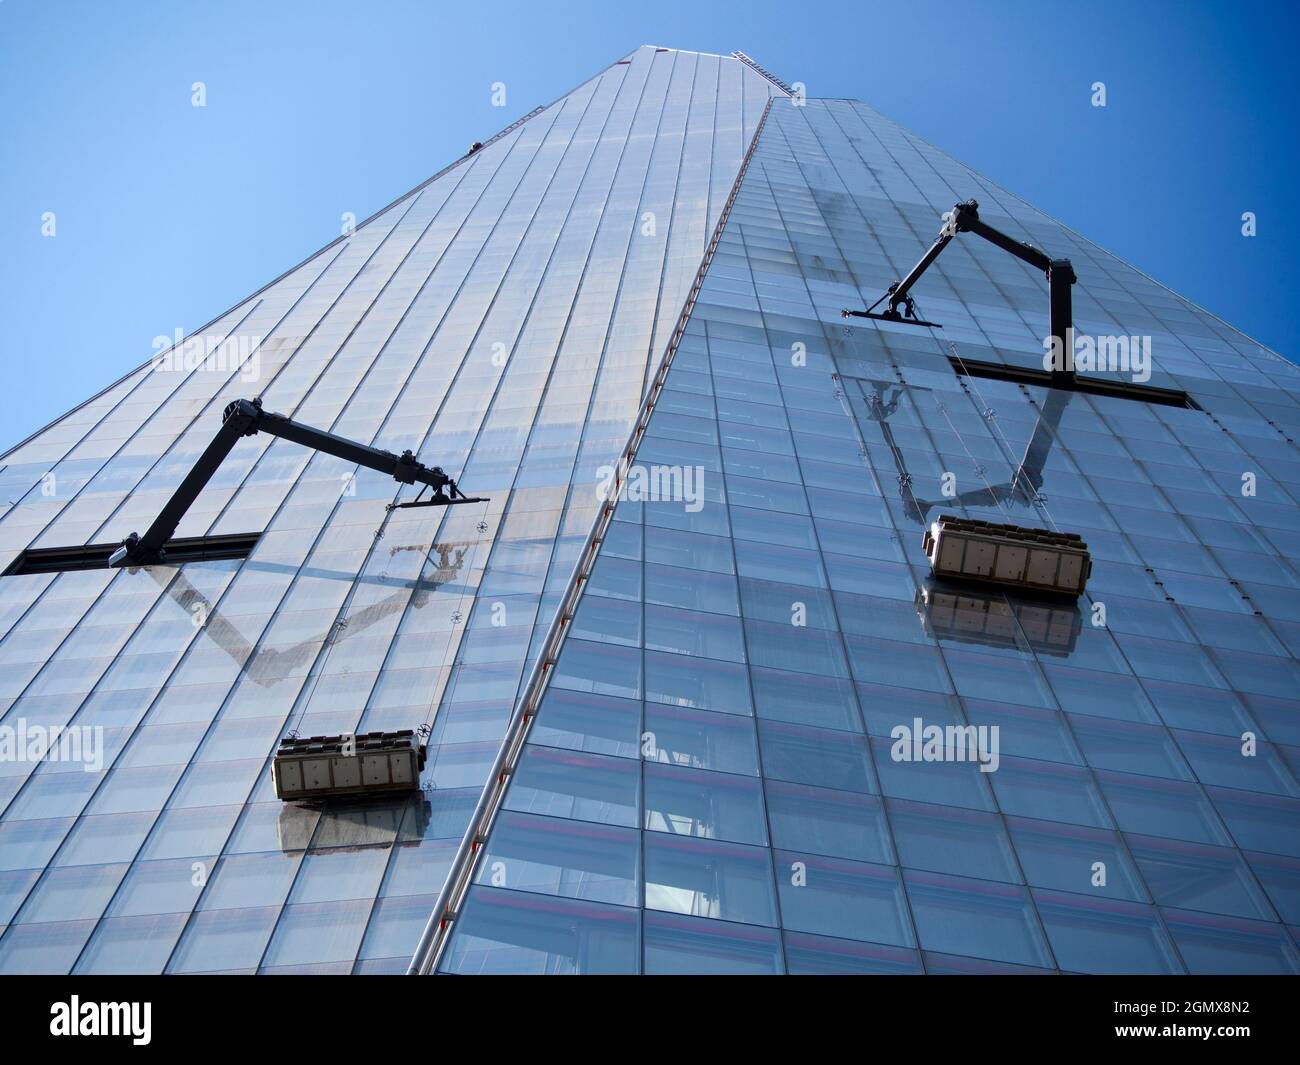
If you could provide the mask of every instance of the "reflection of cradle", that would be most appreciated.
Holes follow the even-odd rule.
[[[333,848],[419,844],[431,819],[431,803],[423,792],[400,800],[378,801],[370,797],[356,801],[334,800],[324,805],[287,803],[280,808],[276,824],[279,847],[285,851],[302,851],[311,845],[314,850]]]
[[[941,582],[927,581],[918,591],[915,600],[918,614],[927,633],[938,640],[953,640],[1009,649],[1022,650],[1021,634],[1035,652],[1067,657],[1074,650],[1081,627],[1079,612],[1075,604],[1032,600],[963,588],[958,590],[944,586]]]
[[[181,569],[177,569],[171,583],[166,582],[166,568],[145,567],[155,580],[166,586],[168,593],[187,614],[193,615],[196,606],[201,608],[204,618],[202,630],[240,666],[242,672],[258,684],[268,687],[284,679],[293,668],[315,657],[322,645],[322,639],[338,641],[361,632],[382,619],[404,608],[408,602],[418,610],[425,605],[430,594],[453,579],[461,569],[470,544],[434,544],[439,560],[438,568],[433,576],[393,582],[386,578],[338,574],[338,578],[383,584],[398,583],[398,588],[392,595],[332,624],[324,636],[307,639],[287,648],[254,648],[237,628],[196,589]],[[403,551],[428,551],[423,545],[404,545],[390,549],[390,555]],[[245,569],[255,568],[256,563],[245,563]]]

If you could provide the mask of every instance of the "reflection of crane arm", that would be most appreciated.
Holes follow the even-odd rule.
[[[201,628],[233,661],[253,679],[266,686],[282,681],[290,669],[316,654],[324,640],[337,631],[337,623],[319,637],[310,638],[285,648],[254,647],[186,577],[183,570],[177,570],[170,583],[164,578],[169,570],[148,569],[156,580],[187,614],[193,615],[197,605],[202,611]],[[417,577],[413,582],[403,581],[399,589],[389,596],[358,611],[345,619],[348,630],[354,635],[409,604],[418,609],[424,607],[430,593],[454,578],[461,568],[468,547],[451,544],[435,544],[441,562],[435,579]]]
[[[961,492],[955,496],[933,501],[918,498],[912,490],[913,479],[906,466],[902,450],[897,442],[887,419],[897,408],[902,389],[892,392],[896,386],[887,386],[892,397],[885,403],[881,396],[882,383],[873,381],[874,392],[866,397],[869,417],[875,422],[894,459],[902,497],[910,517],[925,525],[929,510],[936,505],[998,509],[1006,501],[1015,499],[1025,503],[1034,503],[1043,484],[1043,468],[1051,452],[1062,415],[1071,398],[1070,391],[1049,390],[1024,453],[1009,482]]]

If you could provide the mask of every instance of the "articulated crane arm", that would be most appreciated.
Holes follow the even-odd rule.
[[[467,498],[440,467],[425,467],[409,449],[398,455],[295,422],[282,414],[264,411],[260,399],[232,401],[225,409],[221,428],[143,536],[133,532],[109,558],[110,567],[154,565],[166,561],[166,546],[182,518],[241,437],[264,432],[389,475],[402,484],[420,483],[435,490],[430,499],[418,499],[393,506],[440,506],[487,501],[482,497]]]
[[[974,199],[955,205],[951,212],[944,215],[944,223],[936,240],[904,278],[891,284],[884,295],[865,311],[842,310],[842,317],[862,317],[902,324],[941,328],[938,324],[917,318],[913,297],[909,294],[912,287],[958,233],[971,231],[1044,273],[1048,279],[1050,335],[1057,343],[1055,350],[1064,353],[1071,352],[1072,308],[1071,286],[1078,280],[1069,259],[1052,259],[1041,250],[999,231],[978,218],[978,203]],[[1073,370],[1053,368],[1051,388],[1069,388],[1074,382]],[[876,308],[887,301],[887,309],[876,313]]]

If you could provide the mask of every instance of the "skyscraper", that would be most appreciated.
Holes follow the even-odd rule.
[[[1300,914],[1298,599],[1300,375],[1292,365],[856,101],[809,99],[751,61],[645,46],[505,130],[264,289],[2,457],[0,723],[14,738],[0,769],[0,970],[8,972],[608,972],[1295,972]],[[148,526],[217,432],[227,403],[253,397],[300,422],[445,468],[480,505],[385,509],[418,493],[354,463],[259,434],[238,444],[175,530],[215,558],[111,568],[93,551]],[[921,537],[942,514],[1081,535],[1093,555],[1088,589],[1076,604],[935,581]],[[315,804],[278,801],[268,767],[280,738],[400,730],[428,732],[422,791],[409,797]],[[960,235],[910,291],[929,326],[840,316],[876,303],[934,241],[944,213],[973,198],[985,223],[1072,265],[1077,376],[1058,388],[1043,367],[1050,306],[1044,277],[1000,248]],[[78,757],[24,757],[33,735],[79,743]]]

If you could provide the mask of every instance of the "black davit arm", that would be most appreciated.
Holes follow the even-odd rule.
[[[842,317],[862,317],[905,324],[940,328],[937,324],[917,318],[913,299],[909,294],[912,287],[958,233],[965,232],[975,233],[1044,273],[1049,281],[1049,320],[1054,352],[1072,351],[1072,286],[1077,280],[1069,259],[1052,259],[1039,249],[1015,239],[987,224],[978,217],[978,203],[974,199],[958,204],[946,215],[939,236],[918,262],[904,278],[891,284],[884,295],[865,311],[842,310]],[[1073,371],[1062,369],[1052,370],[1052,387],[1069,387],[1073,380]],[[887,301],[886,311],[876,313],[876,308]],[[1059,358],[1053,365],[1064,366]]]
[[[404,484],[418,483],[433,488],[435,494],[418,505],[438,506],[486,501],[480,497],[467,498],[441,468],[423,466],[408,449],[399,456],[294,421],[282,414],[264,411],[260,399],[232,401],[224,410],[222,427],[144,534],[132,533],[109,559],[109,566],[146,565],[165,562],[165,546],[187,511],[241,437],[264,432],[392,476],[397,481]]]

